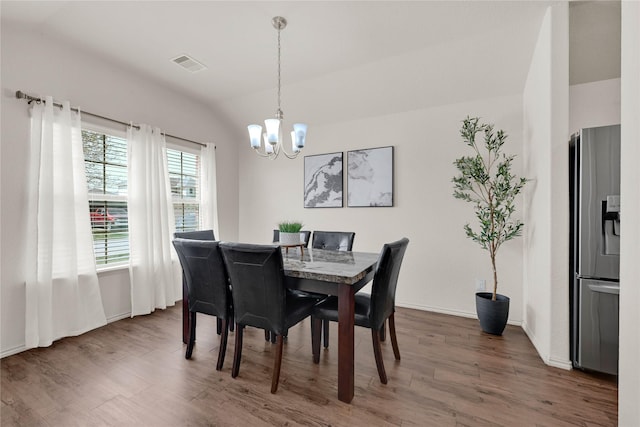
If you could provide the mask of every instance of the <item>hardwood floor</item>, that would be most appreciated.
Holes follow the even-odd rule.
[[[191,361],[184,358],[185,347],[181,342],[181,306],[177,306],[148,315],[119,321],[83,335],[58,341],[52,347],[27,351],[1,360],[1,425],[6,426],[251,426],[274,425],[355,426],[615,426],[617,421],[617,387],[615,378],[545,367],[520,327],[508,326],[502,338],[483,334],[476,320],[400,308],[396,314],[396,325],[402,361],[395,362],[390,340],[383,342],[383,355],[389,382],[383,386],[378,379],[369,329],[355,327],[356,363],[355,396],[351,405],[337,400],[337,325],[332,323],[330,348],[322,351],[319,366],[312,363],[309,318],[291,330],[284,350],[278,394],[270,395],[271,373],[275,345],[265,342],[263,331],[247,327],[244,337],[243,357],[238,378],[231,379],[234,340],[231,332],[223,371],[215,371],[218,341],[214,318],[198,314],[197,340]]]

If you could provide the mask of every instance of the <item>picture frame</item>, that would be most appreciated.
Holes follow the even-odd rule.
[[[305,208],[328,208],[343,207],[343,152],[331,153],[307,156],[304,157],[304,182],[303,195]]]
[[[393,188],[393,170],[394,146],[348,151],[347,156],[347,207],[392,207],[394,199]]]

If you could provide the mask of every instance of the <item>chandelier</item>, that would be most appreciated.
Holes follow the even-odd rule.
[[[280,16],[272,17],[272,25],[276,29],[278,34],[277,43],[278,54],[277,91],[277,107],[275,118],[265,120],[265,132],[263,133],[261,125],[254,124],[248,125],[251,146],[258,155],[274,160],[282,151],[287,158],[292,159],[296,158],[305,145],[307,125],[300,123],[293,124],[293,131],[291,131],[291,142],[292,152],[288,153],[284,147],[282,135],[282,129],[283,113],[281,109],[281,53],[280,32],[286,27],[287,23],[286,19]],[[262,148],[261,140],[264,139],[264,147]]]

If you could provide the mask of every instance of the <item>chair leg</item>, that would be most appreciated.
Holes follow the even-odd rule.
[[[265,330],[265,341],[269,341],[272,343],[276,343],[276,337],[275,333],[271,332],[272,331]]]
[[[312,317],[311,321],[312,337],[312,346],[313,362],[317,364],[319,363],[320,353],[321,331],[323,320],[318,318]]]
[[[221,333],[218,358],[216,369],[218,371],[222,370],[223,365],[226,352],[227,343],[228,335],[228,321],[225,319],[219,319],[221,322]]]
[[[386,340],[386,324],[384,321],[383,324],[380,330],[380,341],[383,342]]]
[[[221,335],[222,329],[222,319],[218,318],[216,318],[216,322],[217,332],[218,335]]]
[[[325,349],[329,347],[329,327],[330,321],[326,319],[322,320],[323,332],[324,347]]]
[[[235,378],[238,376],[240,364],[242,348],[243,332],[244,325],[236,324],[235,346],[234,353],[234,358],[232,370],[232,377]]]
[[[274,365],[272,378],[271,393],[276,393],[278,386],[281,366],[283,347],[283,335],[277,335],[276,342],[276,352],[274,360]]]
[[[400,360],[401,359],[398,345],[397,340],[395,327],[394,314],[392,313],[389,318],[389,332],[391,339],[394,355],[396,360]]]
[[[196,319],[196,312],[189,312],[189,316],[188,320],[189,326],[189,334],[185,356],[186,360],[191,358],[194,345],[195,341]]]
[[[387,378],[383,362],[382,355],[381,344],[379,334],[379,330],[371,329],[373,345],[374,354],[376,362],[378,372],[381,383],[387,384]]]

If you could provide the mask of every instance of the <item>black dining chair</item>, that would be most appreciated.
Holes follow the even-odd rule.
[[[216,240],[215,237],[214,230],[210,229],[205,230],[201,230],[181,232],[174,232],[174,238],[190,239],[197,240]],[[187,293],[186,288],[186,281],[183,273],[183,298],[186,298]],[[219,319],[217,322],[217,334],[220,335],[222,328],[222,324]],[[189,312],[183,311],[183,316],[187,317]],[[231,329],[233,332],[233,325],[231,325]]]
[[[313,237],[312,248],[345,251],[352,251],[355,236],[354,232],[319,231],[313,231]]]
[[[312,248],[342,251],[352,251],[355,236],[355,232],[329,231],[313,231],[313,239]],[[324,348],[328,348],[329,344],[329,321],[323,321],[323,334]]]
[[[355,325],[371,329],[374,354],[378,372],[381,383],[386,384],[387,378],[382,357],[380,334],[387,319],[395,360],[401,360],[396,336],[394,316],[395,306],[395,296],[398,277],[405,252],[409,242],[407,238],[383,245],[379,258],[372,285],[371,295],[356,293],[355,298],[355,312],[354,319]],[[320,349],[320,337],[321,321],[338,321],[338,299],[330,296],[315,307],[312,316],[312,342],[314,363],[319,363]]]
[[[214,230],[208,229],[210,230],[201,230],[181,232],[174,232],[174,238],[190,239],[199,240],[215,240]]]
[[[300,232],[303,238],[304,247],[307,248],[311,235],[311,231],[302,230]],[[275,243],[279,242],[279,230],[275,229],[273,231],[273,242]]]
[[[285,288],[283,262],[281,248],[275,245],[259,245],[223,242],[220,246],[231,283],[236,329],[234,359],[231,377],[236,378],[239,373],[242,349],[243,330],[247,325],[267,330],[276,335],[276,351],[272,378],[271,393],[275,393],[278,387],[283,347],[283,336],[287,334],[288,329],[308,317],[319,300],[307,297],[301,297]]]
[[[302,230],[300,232],[303,238],[304,247],[307,248],[310,240],[311,235],[311,231]],[[269,332],[270,331],[265,331],[265,340],[268,341],[270,340],[273,343],[275,343],[276,337]],[[279,230],[275,229],[273,231],[273,243],[279,243]],[[315,298],[322,297],[322,295],[316,294],[312,294],[311,297]],[[298,291],[299,295],[302,296],[306,294],[306,293],[302,291]],[[286,340],[286,335],[285,338]]]
[[[215,316],[222,323],[217,365],[215,370],[222,370],[226,350],[229,325],[233,310],[228,278],[220,250],[218,241],[206,240],[197,240],[177,238],[172,241],[180,260],[186,282],[189,311],[189,336],[185,358],[191,359],[196,336],[196,314],[201,313]]]

